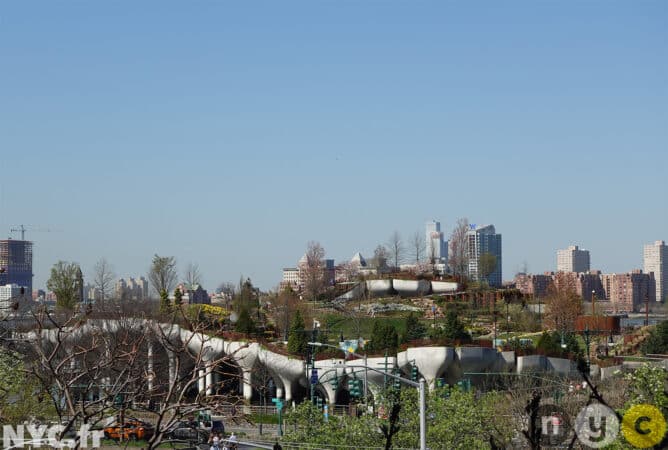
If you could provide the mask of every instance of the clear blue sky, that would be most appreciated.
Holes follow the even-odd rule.
[[[35,242],[35,286],[44,286],[50,266],[59,259],[77,261],[89,275],[97,258],[107,257],[120,276],[145,275],[153,253],[176,256],[182,269],[189,260],[200,264],[207,288],[248,275],[265,290],[280,282],[281,268],[294,265],[310,239],[320,241],[331,258],[346,259],[359,250],[368,255],[396,229],[407,237],[433,218],[441,221],[448,235],[458,216],[479,224],[493,223],[503,235],[504,278],[508,279],[526,262],[532,273],[555,269],[555,250],[574,243],[591,250],[592,265],[606,271],[625,271],[642,266],[642,244],[668,238],[668,1],[591,1],[211,1],[187,2],[155,1],[20,1],[0,2],[0,228],[3,235],[20,223],[60,230],[26,235]]]

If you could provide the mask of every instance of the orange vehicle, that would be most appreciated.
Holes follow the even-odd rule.
[[[106,439],[125,440],[145,440],[151,438],[154,432],[153,428],[150,424],[134,419],[127,419],[122,423],[116,422],[104,428],[104,435]]]

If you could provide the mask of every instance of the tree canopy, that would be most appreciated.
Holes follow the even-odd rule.
[[[375,321],[373,327],[371,339],[368,347],[373,351],[381,351],[386,350],[389,352],[395,352],[398,346],[398,334],[396,328],[391,323],[382,321]]]
[[[167,292],[171,292],[176,285],[177,277],[176,261],[174,257],[163,257],[155,254],[148,274],[149,281],[153,289],[160,295],[163,291]]]
[[[668,353],[668,321],[663,321],[650,331],[649,335],[643,344],[641,349],[644,354],[664,354]]]
[[[308,339],[305,332],[305,323],[302,315],[300,311],[296,309],[290,328],[288,336],[288,351],[293,354],[298,355],[302,355],[306,353]]]
[[[78,301],[78,277],[80,270],[78,264],[70,262],[58,261],[51,269],[51,274],[47,284],[47,288],[55,293],[57,301],[57,306],[63,309],[70,310],[74,309]]]
[[[405,328],[404,341],[408,341],[420,339],[424,338],[427,334],[427,330],[423,323],[419,319],[415,313],[411,312],[407,317],[405,321]]]

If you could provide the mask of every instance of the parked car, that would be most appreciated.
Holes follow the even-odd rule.
[[[200,442],[201,441],[207,442],[209,435],[209,430],[199,427],[196,422],[180,421],[174,424],[164,435],[169,439],[175,440],[194,441]]]
[[[127,419],[121,423],[121,422],[116,421],[103,429],[105,438],[119,440],[144,440],[149,439],[153,436],[154,432],[153,426],[140,420],[134,419]]]

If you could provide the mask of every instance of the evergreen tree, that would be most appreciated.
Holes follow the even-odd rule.
[[[427,334],[427,330],[423,323],[420,322],[418,317],[414,313],[410,313],[405,322],[405,329],[404,342],[420,339],[424,338]]]
[[[449,310],[446,314],[444,326],[440,332],[438,337],[442,337],[453,340],[460,339],[466,339],[470,337],[465,328],[463,324],[459,319],[456,310]]]
[[[288,351],[293,354],[299,354],[301,355],[306,353],[307,345],[307,337],[305,331],[305,324],[301,312],[297,310],[291,324],[288,336]]]
[[[256,329],[256,326],[250,315],[248,307],[243,307],[239,313],[238,319],[236,323],[235,329],[237,332],[249,335],[255,333]]]
[[[160,312],[165,314],[169,313],[171,309],[171,305],[169,300],[167,291],[165,290],[161,290],[160,293]]]
[[[174,296],[175,302],[174,300],[175,305],[177,308],[181,306],[182,304],[182,299],[183,295],[182,292],[179,287],[177,287],[174,292]]]
[[[394,326],[388,322],[377,320],[374,324],[370,345],[372,351],[381,351],[386,350],[391,353],[396,352],[398,345],[398,335]]]

